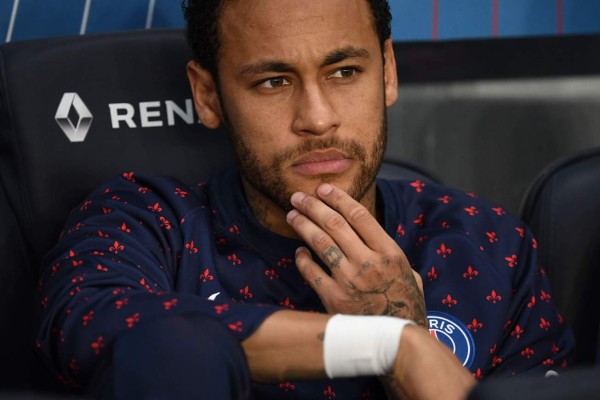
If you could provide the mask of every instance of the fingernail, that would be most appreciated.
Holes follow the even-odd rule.
[[[297,205],[301,203],[302,199],[306,196],[304,193],[300,192],[295,192],[291,197],[291,202],[293,205]]]
[[[298,247],[296,250],[295,254],[296,256],[300,254],[304,249],[304,247]]]
[[[286,221],[289,223],[291,223],[294,218],[299,215],[299,212],[297,210],[293,209],[288,213],[286,217]]]
[[[319,194],[320,195],[325,196],[329,194],[333,189],[333,187],[329,184],[325,183],[325,184],[320,185],[317,190],[317,191]]]

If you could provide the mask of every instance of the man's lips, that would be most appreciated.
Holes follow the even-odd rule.
[[[353,160],[338,150],[328,150],[326,151],[316,151],[304,155],[295,161],[292,166],[293,170],[300,174],[307,175],[340,174],[346,171],[352,164]]]

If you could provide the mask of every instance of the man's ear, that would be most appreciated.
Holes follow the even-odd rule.
[[[187,73],[194,99],[195,109],[203,125],[212,129],[218,128],[223,120],[221,107],[218,97],[216,85],[215,81],[210,73],[205,69],[200,66],[194,61],[190,61],[187,65]]]
[[[383,50],[384,66],[384,78],[386,107],[389,107],[393,105],[397,99],[398,95],[398,85],[397,70],[393,47],[393,43],[391,37],[385,41]]]

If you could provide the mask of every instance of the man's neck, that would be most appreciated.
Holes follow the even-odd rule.
[[[242,177],[242,184],[246,197],[254,216],[260,224],[269,230],[282,236],[295,239],[301,239],[286,221],[287,212],[271,200],[258,191],[244,179]],[[375,183],[373,183],[361,200],[361,204],[367,208],[371,214],[375,216],[381,221],[377,212],[376,201],[376,194]]]

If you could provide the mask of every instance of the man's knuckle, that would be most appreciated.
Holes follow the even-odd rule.
[[[348,214],[349,216],[350,221],[354,223],[359,224],[369,219],[370,219],[371,215],[367,209],[361,206],[359,206],[351,209]]]
[[[313,236],[311,241],[314,246],[318,249],[322,249],[327,247],[330,243],[329,237],[326,234],[322,233],[318,233]]]
[[[337,214],[327,218],[327,219],[324,225],[327,231],[328,230],[338,230],[342,228],[346,225],[346,221],[341,215]]]

